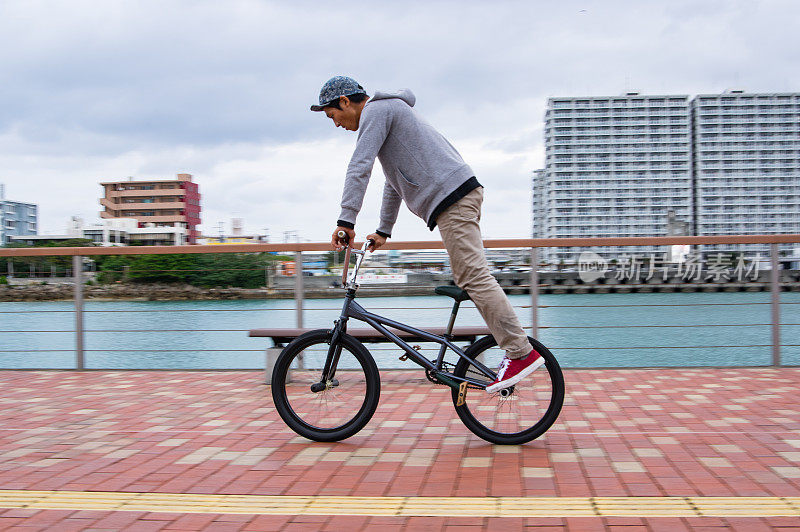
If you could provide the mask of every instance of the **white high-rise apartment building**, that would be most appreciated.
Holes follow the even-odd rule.
[[[672,209],[679,220],[687,220],[692,216],[691,143],[689,101],[686,95],[651,96],[629,93],[621,97],[550,98],[547,105],[545,129],[545,169],[534,173],[534,236],[541,238],[647,236],[666,235],[667,212]],[[552,263],[576,262],[579,252],[590,249],[603,256],[613,257],[632,252],[632,248],[609,247],[583,248],[545,248],[542,259]],[[636,252],[662,252],[667,250],[651,246],[636,248]]]
[[[667,236],[667,211],[674,210],[676,220],[686,222],[695,235],[800,233],[800,93],[754,94],[732,91],[715,95],[699,95],[690,101],[688,95],[646,96],[633,93],[616,97],[552,98],[548,100],[545,129],[546,167],[534,173],[534,237]],[[549,248],[542,257],[550,262],[574,262],[583,248]],[[703,252],[740,251],[768,253],[767,246],[747,245],[702,246]],[[666,252],[666,248],[620,248],[602,247],[592,250],[611,259],[626,253],[651,251]]]
[[[800,233],[800,93],[753,94],[737,90],[721,94],[702,94],[694,98],[691,105],[695,151],[694,177],[695,181],[695,232],[700,235]],[[703,247],[705,251],[739,251],[768,253],[768,245],[719,245]],[[792,244],[780,248],[790,249]]]

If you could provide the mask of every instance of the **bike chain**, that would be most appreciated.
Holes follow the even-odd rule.
[[[450,385],[446,383],[439,380],[435,375],[433,371],[429,369],[425,369],[425,374],[427,379],[431,382],[435,384],[450,387]],[[443,361],[442,365],[442,369],[451,373],[456,365]]]
[[[426,369],[425,374],[427,379],[434,384],[444,386],[450,387],[450,385],[446,383],[439,380],[434,374],[432,370]],[[442,369],[448,372],[452,373],[455,367],[455,365],[447,362],[443,362]],[[482,390],[483,388],[473,384],[468,384],[467,387],[469,389]]]
[[[425,375],[428,380],[434,384],[438,385],[447,386],[449,387],[449,385],[441,381],[440,381],[434,376],[432,371],[428,369],[425,369]]]

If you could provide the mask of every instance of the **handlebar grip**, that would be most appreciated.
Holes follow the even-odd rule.
[[[341,230],[337,232],[337,236],[343,240],[345,244],[349,244],[349,236],[345,231]]]

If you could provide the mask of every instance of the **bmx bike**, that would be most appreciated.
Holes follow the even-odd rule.
[[[309,331],[290,342],[276,360],[271,379],[273,400],[279,414],[286,424],[298,434],[312,440],[324,442],[338,441],[354,435],[368,423],[378,406],[381,385],[379,371],[372,355],[362,342],[347,333],[348,319],[364,321],[402,350],[401,360],[408,360],[423,368],[427,379],[433,383],[450,387],[455,410],[464,425],[477,436],[496,444],[523,444],[538,438],[552,426],[561,411],[565,392],[563,375],[557,360],[544,345],[529,336],[530,345],[545,359],[544,365],[519,383],[493,393],[487,393],[485,388],[497,378],[491,367],[498,367],[505,353],[490,334],[463,349],[453,343],[452,333],[460,303],[470,298],[466,291],[454,286],[436,287],[436,293],[452,297],[455,301],[445,334],[439,335],[369,312],[356,302],[358,272],[370,243],[368,239],[359,250],[347,246],[342,279],[345,296],[341,313],[332,328]],[[392,330],[405,332],[422,341],[439,344],[438,356],[430,360]],[[354,268],[348,276],[351,255],[356,255]]]

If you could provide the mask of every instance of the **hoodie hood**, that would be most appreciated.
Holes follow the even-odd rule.
[[[408,89],[401,89],[397,91],[376,91],[375,95],[370,100],[372,101],[386,99],[400,99],[411,107],[413,107],[416,101],[416,98],[412,91]]]

